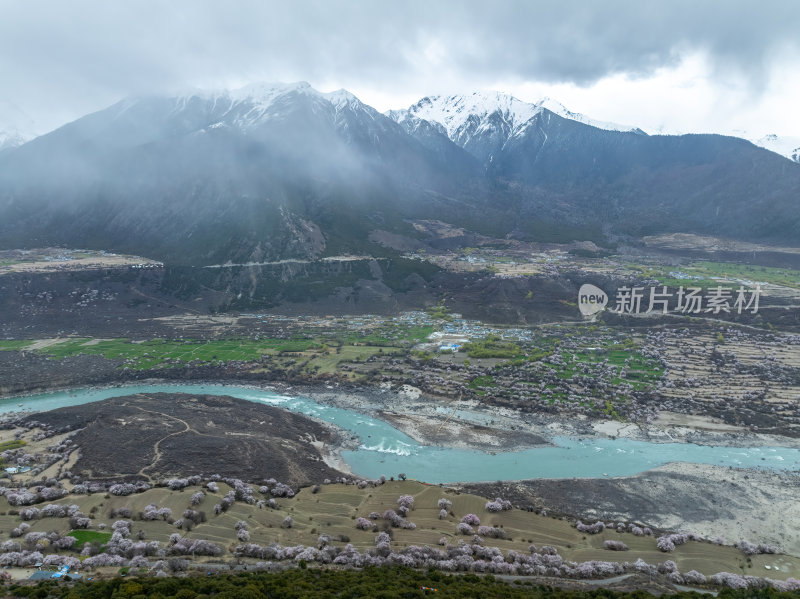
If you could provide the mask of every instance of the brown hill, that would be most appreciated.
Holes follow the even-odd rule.
[[[80,456],[72,470],[83,477],[93,479],[139,478],[153,481],[166,477],[216,474],[252,481],[273,478],[294,486],[317,482],[342,475],[324,462],[317,442],[327,445],[337,439],[336,431],[308,418],[279,408],[230,397],[168,393],[154,393],[116,397],[94,403],[62,408],[29,417],[22,422],[39,421],[57,429],[81,429],[72,438],[80,449]]]

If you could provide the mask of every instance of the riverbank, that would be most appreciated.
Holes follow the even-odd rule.
[[[657,530],[694,533],[704,538],[731,544],[743,540],[770,544],[791,555],[800,556],[800,530],[791,524],[800,521],[800,474],[759,469],[747,469],[681,462],[666,464],[633,476],[592,479],[531,480],[486,484],[467,484],[459,486],[465,491],[491,496],[500,495],[517,503],[530,505],[556,515],[560,514],[593,522],[599,519],[604,522],[631,521],[643,523]],[[778,569],[782,566],[774,555],[753,556],[754,567]]]
[[[478,449],[491,452],[514,451],[524,448],[551,446],[555,437],[572,437],[580,440],[623,439],[653,443],[683,443],[720,447],[779,447],[800,449],[800,439],[781,435],[765,434],[726,424],[714,418],[664,412],[651,424],[643,424],[610,420],[596,420],[580,415],[566,422],[561,415],[518,411],[492,405],[483,405],[473,400],[462,400],[425,394],[410,386],[364,386],[348,384],[291,384],[273,381],[260,383],[245,379],[176,381],[171,379],[150,378],[122,384],[87,386],[91,390],[120,389],[121,394],[130,385],[176,385],[187,384],[213,387],[228,386],[271,392],[281,395],[306,397],[318,403],[341,409],[355,411],[387,422],[421,444],[459,449]],[[0,405],[6,401],[48,393],[77,391],[73,387],[46,389],[20,395],[0,395]]]
[[[421,444],[458,448],[477,448],[488,451],[506,451],[551,445],[555,437],[571,437],[588,440],[599,439],[625,439],[653,443],[684,443],[722,447],[782,447],[800,449],[800,439],[779,435],[757,433],[742,427],[728,425],[714,418],[670,413],[664,413],[651,424],[643,424],[610,420],[593,420],[581,415],[565,421],[561,415],[523,412],[491,405],[483,405],[473,400],[460,400],[424,394],[406,385],[400,388],[379,387],[367,388],[336,388],[320,386],[297,386],[274,384],[276,392],[301,394],[323,404],[354,410],[385,420]]]
[[[520,505],[537,505],[582,518],[599,517],[640,521],[667,530],[691,530],[706,536],[733,534],[749,540],[775,543],[788,552],[800,555],[800,534],[787,529],[782,518],[800,519],[792,502],[800,493],[800,480],[796,473],[692,463],[659,464],[633,475],[615,476],[612,469],[634,452],[629,449],[619,453],[620,441],[643,441],[650,436],[655,438],[654,447],[666,441],[683,441],[684,450],[690,449],[688,441],[699,438],[705,441],[744,441],[729,430],[698,430],[672,422],[664,434],[619,423],[598,423],[584,419],[563,423],[548,415],[520,415],[501,410],[484,410],[467,402],[449,403],[417,393],[413,388],[302,387],[272,384],[237,387],[258,402],[258,394],[268,390],[273,399],[265,399],[278,407],[303,396],[313,402],[303,414],[337,432],[337,438],[317,447],[329,468],[362,476],[397,475],[420,463],[432,473],[437,449],[411,448],[424,454],[422,458],[398,451],[396,446],[374,450],[362,447],[372,435],[379,437],[393,426],[408,436],[405,442],[439,446],[448,477],[440,480],[458,480],[458,472],[479,467],[477,460],[485,456],[514,462],[533,446],[535,451],[561,451],[565,431],[581,441],[571,445],[575,457],[561,467],[557,464],[539,480],[502,483],[507,488],[497,493],[516,499]],[[481,480],[527,478],[523,461],[518,468],[494,468]],[[182,386],[186,394],[226,394],[231,385],[206,382],[202,385]],[[380,472],[374,474],[347,464],[356,455],[366,456]],[[462,465],[448,459],[448,451],[473,450]],[[109,397],[134,392],[129,386],[104,387]],[[607,466],[611,475],[607,478],[599,465]],[[17,398],[4,400],[15,407]],[[760,438],[777,446],[776,439]],[[638,430],[644,437],[631,439]],[[569,474],[577,469],[586,474]],[[679,436],[678,425],[686,431]],[[493,496],[488,487],[484,494]],[[584,460],[592,462],[590,469]]]
[[[753,468],[786,471],[800,470],[800,449],[777,446],[718,446],[674,442],[662,443],[599,435],[588,420],[578,420],[565,429],[565,424],[546,420],[530,424],[500,413],[486,414],[463,405],[446,409],[406,386],[397,391],[384,387],[365,395],[362,389],[341,390],[331,385],[323,392],[284,386],[270,386],[269,391],[258,387],[209,384],[151,384],[88,390],[79,390],[6,400],[0,411],[21,407],[48,410],[71,405],[79,405],[127,394],[224,395],[283,408],[310,418],[336,432],[336,440],[326,450],[328,463],[341,465],[343,461],[355,475],[371,478],[403,474],[432,483],[480,482],[507,480],[620,477],[635,475],[669,463],[682,462],[741,468]],[[406,406],[405,414],[396,409],[387,417],[387,410],[398,402]],[[435,444],[428,438],[431,434],[452,437]],[[400,424],[420,441],[395,427],[394,423]],[[534,436],[529,429],[543,432]]]

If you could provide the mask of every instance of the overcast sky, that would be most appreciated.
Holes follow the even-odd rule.
[[[124,0],[0,0],[0,114],[14,104],[32,117],[41,133],[133,94],[166,92],[183,88],[232,88],[254,81],[305,81],[324,92],[344,87],[380,110],[406,107],[425,95],[491,89],[508,92],[528,102],[547,96],[594,118],[639,126],[648,131],[725,132],[741,128],[755,134],[800,135],[800,3],[796,0],[629,0],[576,0],[491,2],[462,0],[316,2],[251,0]]]

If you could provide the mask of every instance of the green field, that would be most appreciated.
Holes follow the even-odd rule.
[[[518,344],[502,341],[494,335],[491,335],[484,340],[476,340],[466,344],[463,349],[466,351],[470,358],[496,358],[511,359],[520,355],[520,348]]]
[[[233,361],[254,362],[264,357],[288,356],[312,361],[306,369],[326,373],[333,373],[340,362],[350,360],[363,360],[376,353],[395,353],[422,341],[434,331],[433,326],[381,326],[364,332],[347,331],[324,334],[311,332],[297,334],[290,338],[266,338],[262,339],[238,338],[215,340],[181,340],[155,339],[144,341],[125,339],[97,340],[89,338],[74,338],[58,341],[35,350],[39,354],[58,360],[79,355],[95,355],[111,360],[125,360],[123,367],[139,370],[178,367],[194,361],[205,363],[221,363]],[[33,345],[34,340],[0,340],[0,351],[21,351]]]
[[[628,350],[610,349],[600,349],[596,351],[570,352],[562,352],[562,357],[565,361],[565,365],[552,364],[545,359],[544,362],[557,371],[558,378],[567,379],[580,372],[581,366],[586,363],[599,364],[605,361],[616,370],[618,376],[612,377],[611,382],[616,385],[627,383],[637,390],[644,390],[653,386],[663,375],[663,369],[653,360],[645,357],[640,353]],[[625,361],[628,360],[626,376],[621,375],[622,370],[626,367]]]
[[[413,327],[380,327],[367,333],[351,332],[341,335],[336,335],[335,338],[340,344],[345,345],[365,344],[370,345],[387,346],[413,344],[419,343],[428,337],[434,330],[434,326],[415,326]]]
[[[741,280],[750,281],[754,283],[767,283],[796,289],[800,289],[800,271],[791,269],[759,266],[746,264],[705,261],[697,261],[685,266],[669,269],[665,267],[651,267],[633,264],[627,265],[633,270],[644,276],[657,279],[661,284],[671,287],[700,287],[704,289],[716,287],[728,281],[736,286],[736,281]],[[689,278],[680,278],[674,275],[680,273]]]
[[[492,376],[477,376],[469,383],[468,387],[472,389],[476,390],[478,395],[485,395],[486,391],[481,388],[486,387],[496,387],[497,384]]]
[[[374,355],[382,354],[386,355],[404,352],[403,348],[388,346],[358,346],[346,345],[334,351],[330,351],[318,353],[311,356],[303,369],[307,372],[312,372],[318,374],[331,374],[337,371],[341,362],[362,362]]]
[[[5,441],[0,443],[0,452],[21,448],[27,444],[26,440],[18,439],[12,439],[14,440]]]
[[[263,354],[274,355],[280,352],[301,352],[306,351],[316,345],[315,340],[296,338],[292,339],[265,339],[261,340],[239,339],[205,341],[199,340],[164,340],[158,339],[141,342],[134,342],[127,339],[105,340],[94,342],[90,339],[72,339],[48,346],[36,351],[57,360],[76,355],[97,355],[109,359],[120,359],[133,361],[129,367],[140,370],[162,367],[179,366],[197,359],[203,362],[242,360],[240,361],[252,361],[260,359]]]
[[[12,439],[4,442],[0,442],[0,453],[9,450],[19,449],[28,443],[24,440],[20,439]],[[5,465],[5,460],[0,457],[0,467]]]
[[[800,271],[789,269],[766,267],[743,264],[724,263],[701,261],[692,264],[689,268],[687,274],[698,276],[704,276],[731,279],[744,279],[749,281],[769,283],[782,286],[800,289]]]
[[[68,533],[68,536],[71,536],[76,539],[76,547],[82,547],[84,543],[91,543],[96,541],[102,544],[107,543],[111,538],[111,533],[98,531],[86,530],[73,530]]]
[[[35,342],[30,340],[0,340],[0,351],[16,351],[23,350]]]
[[[191,537],[207,539],[226,548],[236,543],[236,521],[245,520],[253,542],[264,545],[275,542],[285,546],[300,544],[314,547],[320,534],[325,533],[342,545],[350,542],[361,551],[374,547],[375,532],[355,529],[355,518],[396,507],[399,494],[412,494],[416,500],[408,518],[418,526],[415,530],[394,529],[392,545],[396,551],[414,544],[436,546],[443,536],[452,544],[467,538],[456,534],[456,526],[463,514],[472,513],[479,515],[482,524],[504,528],[506,539],[487,539],[487,545],[496,546],[505,552],[511,550],[527,552],[530,544],[555,546],[561,555],[570,560],[602,560],[625,561],[637,556],[650,563],[659,563],[668,558],[676,561],[681,570],[697,569],[707,575],[722,571],[750,573],[755,571],[741,552],[729,546],[718,546],[711,543],[691,542],[681,546],[667,556],[657,549],[655,537],[637,537],[628,532],[620,533],[610,530],[594,535],[581,534],[567,521],[517,509],[491,514],[485,508],[486,498],[408,480],[404,482],[395,481],[361,490],[354,485],[324,484],[317,494],[305,487],[293,498],[278,499],[279,509],[263,509],[238,501],[226,512],[215,515],[212,508],[230,488],[221,482],[219,492],[208,494],[197,508],[206,514],[207,520],[193,527]],[[108,528],[116,519],[109,516],[111,510],[126,506],[136,513],[150,503],[170,508],[176,515],[189,506],[189,497],[199,488],[193,487],[178,492],[159,487],[133,496],[104,498],[102,494],[69,496],[62,501],[78,504],[84,513],[92,513],[96,527],[103,522]],[[108,542],[111,533],[94,530],[68,530],[66,518],[33,520],[33,531],[61,530],[77,539],[76,552],[87,542]],[[133,533],[144,530],[147,539],[166,544],[176,528],[163,520],[147,521],[133,519]],[[616,553],[603,548],[603,541],[610,539],[623,540],[630,548],[630,552]],[[452,501],[452,514],[440,520],[437,502],[443,496]],[[1,515],[4,530],[11,530],[19,521],[19,516]],[[800,565],[800,558],[782,556],[791,571]],[[295,522],[291,529],[282,528],[281,523],[288,514]],[[0,512],[10,509],[5,498],[0,498]]]

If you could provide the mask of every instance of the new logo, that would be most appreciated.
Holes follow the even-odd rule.
[[[581,313],[585,316],[591,316],[603,310],[608,303],[608,296],[602,289],[590,284],[584,284],[579,288],[578,301],[578,305]]]

